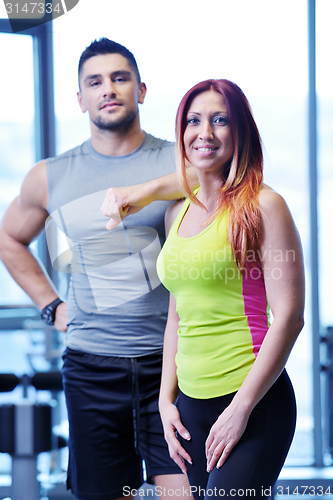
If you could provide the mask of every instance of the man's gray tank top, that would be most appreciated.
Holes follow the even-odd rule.
[[[55,268],[63,272],[71,272],[68,294],[68,306],[69,320],[66,343],[69,348],[90,353],[123,357],[137,357],[161,351],[168,306],[168,293],[159,280],[156,271],[156,259],[165,238],[164,227],[164,213],[171,202],[157,201],[149,205],[136,214],[130,215],[113,231],[106,231],[107,218],[99,211],[108,188],[142,183],[175,171],[174,144],[158,139],[146,133],[143,143],[137,150],[126,156],[105,156],[93,150],[90,140],[64,154],[46,160],[49,190],[49,217],[46,224],[46,232],[48,243],[54,238],[55,229],[63,240],[62,247],[55,251],[51,243],[49,247],[51,260]]]

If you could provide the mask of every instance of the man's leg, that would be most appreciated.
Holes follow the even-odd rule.
[[[130,499],[132,490],[138,489],[143,482],[141,457],[134,450],[130,364],[127,359],[98,356],[67,350],[64,356],[63,378],[69,421],[69,451],[68,486],[79,500],[112,500],[123,497]]]

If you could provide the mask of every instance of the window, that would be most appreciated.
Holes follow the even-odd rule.
[[[317,5],[317,81],[318,103],[318,216],[319,226],[318,230],[319,242],[319,302],[321,334],[326,335],[328,326],[333,327],[332,292],[332,272],[331,255],[333,244],[333,227],[332,223],[333,203],[332,195],[333,183],[333,171],[332,167],[333,149],[333,75],[327,57],[329,48],[333,43],[333,34],[328,22],[333,17],[333,3],[322,0],[318,0]],[[329,362],[329,371],[322,374],[324,380],[323,403],[323,410],[325,415],[330,416],[330,421],[325,420],[323,445],[324,449],[324,458],[328,464],[332,464],[333,438],[333,351],[332,347],[328,349],[324,343],[322,351],[322,362]]]
[[[34,117],[34,86],[33,63],[33,42],[31,36],[25,36],[0,33],[0,65],[7,76],[0,79],[0,106],[1,110],[0,133],[0,162],[1,166],[0,175],[1,190],[0,203],[0,217],[2,218],[5,210],[11,202],[19,193],[21,183],[25,175],[36,161]],[[30,304],[31,300],[12,279],[0,261],[0,303],[4,305],[23,304]],[[11,63],[16,60],[16,64]]]

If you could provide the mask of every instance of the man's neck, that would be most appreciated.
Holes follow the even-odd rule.
[[[116,131],[102,130],[92,124],[91,133],[92,131],[91,140],[92,147],[99,153],[108,156],[123,156],[131,153],[137,149],[142,143],[146,133],[138,126],[137,126],[125,131],[120,129]]]

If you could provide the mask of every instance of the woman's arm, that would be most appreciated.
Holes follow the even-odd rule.
[[[169,448],[169,452],[171,457],[185,474],[187,471],[184,460],[186,460],[191,463],[191,458],[181,445],[176,436],[176,431],[186,440],[191,439],[190,435],[186,428],[181,423],[179,412],[174,404],[178,393],[178,384],[175,359],[177,351],[179,322],[179,317],[176,311],[176,302],[174,296],[170,294],[168,317],[164,337],[163,358],[163,362],[161,384],[159,400],[159,407],[164,430],[165,438]],[[170,206],[166,213],[165,219],[166,233],[168,233],[183,203],[179,201]]]
[[[101,210],[104,215],[110,218],[106,226],[107,230],[112,230],[120,223],[122,219],[132,214],[137,212],[154,201],[159,200],[177,200],[184,197],[176,172],[141,184],[126,187],[110,188],[107,193],[102,205]],[[198,181],[195,169],[190,166],[187,170],[188,181],[191,188],[194,189],[198,186]]]
[[[272,190],[266,188],[261,191],[260,202],[263,219],[263,228],[262,241],[260,253],[268,301],[274,317],[273,321],[267,333],[255,362],[229,407],[223,412],[212,428],[206,442],[207,468],[211,471],[217,462],[217,467],[221,467],[245,430],[250,413],[270,388],[283,370],[293,346],[303,326],[304,294],[304,274],[302,250],[298,233],[288,208],[282,197]]]
[[[192,463],[190,456],[181,445],[176,436],[177,431],[186,441],[191,439],[190,435],[186,428],[182,424],[178,410],[174,404],[178,393],[178,383],[177,379],[175,358],[177,350],[179,319],[176,309],[176,305],[175,298],[170,293],[170,300],[167,323],[164,337],[163,360],[162,375],[159,402],[159,408],[163,425],[165,439],[168,445],[170,456],[185,474],[187,471],[184,461],[186,460],[190,463]]]

